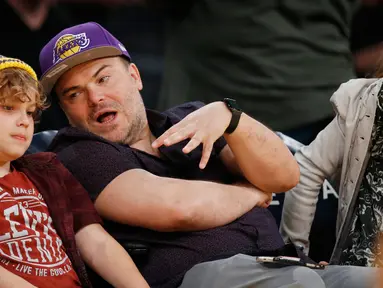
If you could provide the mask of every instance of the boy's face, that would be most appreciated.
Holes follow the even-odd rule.
[[[31,101],[23,102],[16,97],[13,97],[0,101],[0,162],[12,161],[22,156],[28,148],[31,142],[34,130],[34,121],[33,116],[36,109],[35,98],[32,98]]]

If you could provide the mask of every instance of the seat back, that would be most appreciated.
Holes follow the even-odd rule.
[[[46,151],[51,142],[56,135],[58,131],[56,130],[46,130],[48,131],[44,131],[36,133],[35,133],[32,139],[31,145],[29,147],[26,153],[27,154],[31,154]]]

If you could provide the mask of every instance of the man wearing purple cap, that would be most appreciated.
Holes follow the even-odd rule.
[[[271,199],[271,193],[284,192],[295,186],[299,178],[299,170],[292,156],[281,140],[270,130],[241,111],[233,98],[205,105],[198,102],[186,103],[162,113],[145,109],[140,93],[143,87],[139,72],[122,44],[97,23],[87,23],[66,29],[51,39],[41,52],[40,61],[43,74],[41,81],[47,93],[55,94],[72,127],[61,130],[50,147],[87,190],[97,210],[104,219],[106,230],[125,247],[131,242],[144,243],[150,251],[136,263],[151,287],[165,288],[170,287],[269,287],[371,287],[374,270],[362,267],[346,267],[330,266],[323,270],[314,270],[299,266],[288,266],[281,268],[271,268],[257,262],[254,256],[287,253],[271,213],[266,209]],[[309,261],[299,250],[291,249],[305,261]]]

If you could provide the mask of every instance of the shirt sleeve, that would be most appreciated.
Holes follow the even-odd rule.
[[[99,194],[103,191],[106,186],[122,173],[131,169],[141,168],[140,162],[131,150],[132,149],[118,149],[118,147],[105,142],[91,141],[80,141],[66,148],[58,153],[58,158],[87,191],[92,201],[96,200]]]

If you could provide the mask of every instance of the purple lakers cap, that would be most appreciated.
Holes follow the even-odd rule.
[[[131,57],[122,43],[119,41],[110,33],[100,25],[94,22],[90,22],[70,27],[60,32],[44,46],[40,53],[39,61],[42,74],[41,81],[46,93],[49,94],[59,78],[67,71],[75,66],[94,59],[115,56],[121,56],[125,57],[130,61]]]

